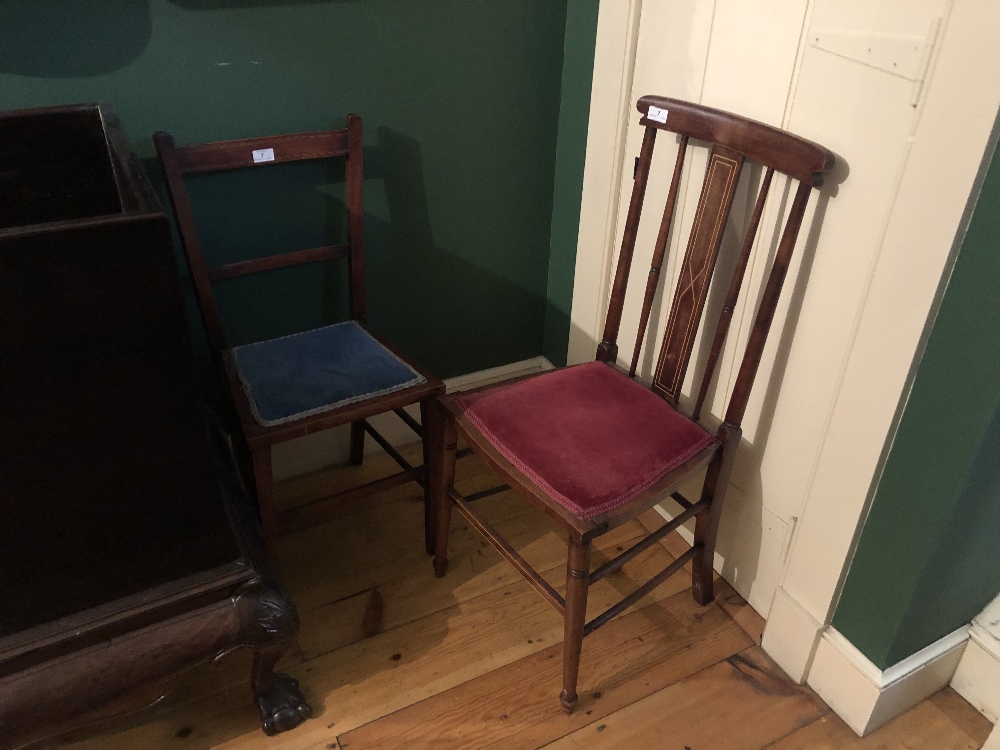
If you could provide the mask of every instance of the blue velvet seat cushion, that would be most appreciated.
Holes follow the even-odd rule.
[[[353,320],[305,332],[237,347],[232,350],[238,373],[255,419],[263,426],[279,425],[424,383],[426,379],[378,342]]]

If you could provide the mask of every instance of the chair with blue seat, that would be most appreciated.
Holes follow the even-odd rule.
[[[423,439],[423,428],[404,408],[419,403],[423,422],[431,399],[445,392],[443,383],[411,362],[365,328],[363,211],[362,118],[349,114],[345,129],[177,146],[169,133],[155,133],[154,140],[213,357],[241,428],[246,469],[255,488],[265,540],[272,552],[279,532],[308,518],[321,517],[325,509],[412,481],[423,483],[424,466],[413,466],[366,420],[381,413],[394,412]],[[203,255],[185,182],[188,175],[328,158],[345,158],[347,225],[347,242],[210,267]],[[344,257],[348,263],[350,321],[233,348],[228,347],[212,283],[300,264],[325,262]],[[350,463],[359,466],[363,459],[366,432],[399,464],[402,471],[279,515],[274,505],[271,461],[272,445],[309,434],[350,424]],[[434,549],[434,507],[425,491],[425,544],[429,554]]]

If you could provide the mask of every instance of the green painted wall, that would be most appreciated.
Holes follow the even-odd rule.
[[[152,157],[151,133],[162,128],[184,143],[341,125],[349,111],[365,117],[369,324],[439,375],[446,377],[540,355],[551,287],[565,308],[565,268],[550,274],[550,241],[567,0],[0,0],[0,109],[100,100],[113,102],[141,157]],[[339,176],[324,166],[298,165],[197,181],[195,206],[207,228],[206,253],[215,261],[310,246],[342,231]],[[221,294],[233,343],[285,333],[336,318],[345,305],[342,272],[316,267],[230,284]],[[579,24],[578,0],[570,0],[572,30]],[[560,158],[575,142],[567,135]]]
[[[544,323],[543,354],[557,366],[565,365],[568,346],[577,244],[582,194],[598,14],[599,0],[568,0],[561,87],[547,284],[547,304]]]
[[[1000,590],[1000,390],[1000,152],[995,152],[923,356],[833,620],[833,625],[881,669],[887,668],[970,621]]]

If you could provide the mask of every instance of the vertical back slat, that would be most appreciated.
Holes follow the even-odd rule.
[[[711,381],[720,356],[722,347],[727,335],[757,232],[774,172],[774,168],[768,168],[763,179],[752,215],[720,317],[692,417],[695,421],[699,420]]]
[[[168,185],[168,194],[173,207],[182,244],[209,342],[214,353],[222,351],[227,347],[220,315],[214,299],[208,267],[202,252],[190,203],[184,183],[183,171],[179,161],[173,136],[164,132],[158,132],[153,136],[160,163]]]
[[[688,141],[688,136],[681,136],[679,144],[678,152],[661,223],[648,276],[635,346],[629,373],[630,377],[635,376],[643,340],[645,335],[651,308],[658,284],[675,208]]]
[[[730,425],[739,426],[744,416],[749,396],[759,365],[766,340],[775,312],[778,300],[812,188],[809,184],[800,182],[791,208],[753,326],[725,419]]]
[[[617,359],[617,338],[620,327],[625,295],[642,207],[657,130],[652,127],[646,127],[639,156],[619,258],[609,306],[603,338],[598,347],[596,358],[600,361],[613,362]]]
[[[744,160],[742,153],[715,144],[711,150],[696,214],[674,297],[652,385],[653,390],[674,403],[678,400],[706,299],[711,278],[713,273]]]
[[[350,245],[349,266],[350,283],[349,288],[349,302],[351,317],[355,320],[364,323],[366,314],[364,275],[364,230],[363,195],[363,142],[362,121],[360,117],[352,114],[347,117],[348,151],[346,170],[346,199],[348,214],[348,240]]]

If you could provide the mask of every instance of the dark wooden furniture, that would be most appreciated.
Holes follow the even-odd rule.
[[[268,733],[295,727],[310,713],[294,680],[271,670],[298,633],[295,608],[270,576],[224,440],[210,435],[184,313],[167,220],[111,109],[101,104],[0,113],[0,467],[0,749],[24,747],[116,711],[133,710],[156,699],[165,678],[234,647],[255,648],[252,686]]]
[[[280,531],[298,525],[329,507],[413,481],[423,482],[424,466],[412,467],[366,420],[374,415],[393,411],[421,437],[422,428],[403,408],[419,402],[423,423],[432,398],[445,392],[443,383],[391,349],[385,341],[377,340],[388,355],[406,364],[419,376],[412,385],[388,393],[357,399],[344,405],[290,417],[278,424],[269,424],[257,413],[251,390],[241,382],[239,364],[233,350],[228,347],[212,289],[212,283],[294,265],[346,258],[349,266],[349,302],[351,319],[363,329],[365,318],[362,120],[356,115],[348,115],[346,129],[293,134],[177,147],[169,134],[160,132],[153,135],[209,340],[224,388],[231,394],[249,456],[247,473],[253,480],[266,541],[271,546]],[[333,157],[346,157],[346,201],[348,216],[347,243],[291,252],[210,268],[203,255],[184,179],[186,175]],[[278,514],[273,503],[271,445],[347,423],[351,425],[351,463],[357,465],[363,461],[364,438],[366,431],[401,466],[400,472],[328,498]],[[428,555],[434,552],[434,508],[425,490],[425,538]]]
[[[703,605],[713,599],[713,556],[720,515],[747,402],[810,193],[834,166],[834,156],[822,147],[775,128],[728,113],[673,99],[646,95],[637,102],[645,129],[604,334],[593,363],[543,373],[522,381],[443,398],[431,419],[431,489],[438,508],[435,571],[441,577],[446,571],[450,509],[453,504],[565,619],[562,706],[569,713],[577,699],[576,685],[583,637],[615,617],[692,560],[694,598]],[[565,529],[569,539],[565,598],[561,596],[453,488],[457,434],[461,436],[498,474]],[[799,181],[723,422],[712,437],[698,422],[742,284],[770,184],[775,170]],[[767,167],[725,301],[690,419],[678,410],[679,397],[741,170],[750,159]],[[634,380],[669,236],[689,141],[705,142],[710,148],[705,179],[650,389]],[[679,134],[679,149],[645,287],[640,322],[629,370],[617,366],[617,341],[635,242],[656,136],[661,131]],[[603,613],[585,623],[588,586],[614,571],[693,517],[697,522],[694,546],[655,577]],[[685,510],[653,534],[595,570],[590,567],[591,541],[643,512],[670,493]],[[708,468],[700,498],[688,499],[676,491],[680,484]]]

